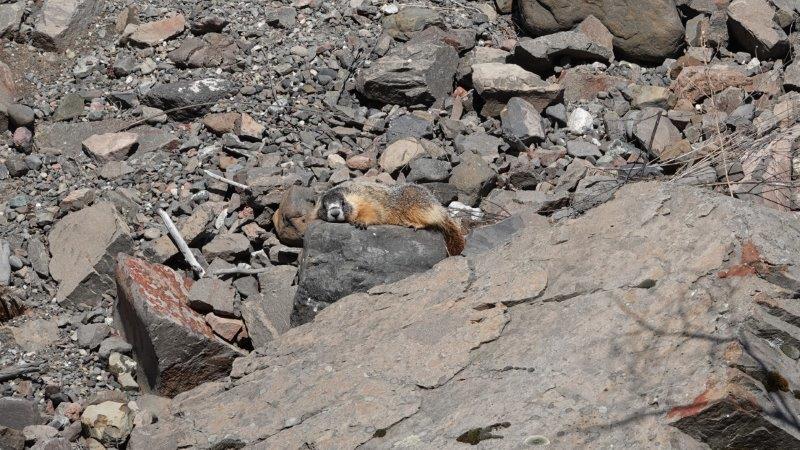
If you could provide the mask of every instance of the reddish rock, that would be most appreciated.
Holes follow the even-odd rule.
[[[247,113],[242,113],[235,121],[235,132],[241,139],[257,141],[260,140],[266,128]]]
[[[144,385],[162,395],[173,396],[207,381],[211,381],[228,375],[233,360],[237,355],[237,351],[215,337],[212,330],[201,315],[191,309],[188,304],[188,293],[191,286],[191,280],[184,278],[168,267],[150,263],[121,253],[118,257],[116,279],[118,288],[117,313],[126,341],[132,343],[135,356],[139,364],[140,375],[136,378]]]
[[[237,120],[240,116],[240,114],[233,112],[227,112],[223,113],[211,113],[204,116],[202,120],[203,123],[208,129],[217,134],[221,134],[228,133],[233,131]]]
[[[147,46],[155,46],[183,32],[186,24],[183,14],[178,14],[158,21],[146,23],[138,26],[130,37],[131,41],[137,44]]]
[[[32,132],[28,128],[20,127],[15,130],[13,134],[12,141],[15,147],[20,148],[25,148],[29,147],[33,138]]]
[[[615,88],[623,88],[629,84],[628,80],[620,77],[607,75],[604,73],[591,71],[584,68],[579,68],[564,70],[559,77],[558,81],[564,88],[564,100],[566,104],[572,103],[582,100],[591,100],[595,98],[599,92],[603,91],[607,92]]]
[[[224,339],[229,342],[234,342],[244,327],[242,320],[220,317],[212,313],[208,313],[205,317],[206,321],[215,333]]]
[[[353,155],[347,158],[346,163],[349,169],[358,170],[366,171],[370,169],[374,166],[375,161],[372,157],[366,154],[356,154],[358,155]]]
[[[84,151],[90,156],[101,162],[116,161],[124,160],[133,149],[138,145],[139,137],[136,133],[125,132],[117,133],[95,134],[84,140],[82,144]]]
[[[729,87],[738,87],[747,88],[752,84],[752,80],[744,73],[743,69],[722,65],[684,67],[670,87],[679,98],[683,98],[695,103],[704,98],[722,91]]]

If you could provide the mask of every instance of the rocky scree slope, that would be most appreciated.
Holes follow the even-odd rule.
[[[22,0],[0,2],[0,424],[1,444],[8,447],[124,447],[132,431],[159,421],[171,433],[166,396],[177,396],[182,409],[192,402],[180,393],[243,371],[233,360],[257,349],[272,348],[283,333],[308,333],[308,346],[319,331],[288,331],[340,298],[437,267],[467,263],[446,259],[438,234],[388,227],[362,231],[346,225],[308,224],[306,216],[319,192],[349,179],[422,183],[459,214],[468,229],[512,216],[494,227],[475,229],[470,236],[468,272],[474,275],[481,253],[527,225],[549,229],[535,213],[563,222],[607,201],[626,183],[646,178],[696,185],[788,213],[797,209],[798,65],[793,59],[798,11],[794,3],[776,0],[506,1],[219,1]],[[782,420],[792,378],[776,363],[763,370],[732,362],[732,375],[747,374],[725,397],[720,379],[693,403],[679,396],[704,393],[706,388],[649,398],[653,420],[673,422],[674,446],[756,446],[759,438],[780,447],[795,434]],[[408,378],[437,392],[484,348],[486,337],[463,333],[451,345],[463,349],[428,375],[403,375],[409,419],[393,427],[366,419],[342,444],[381,445],[414,423],[415,398],[426,399]],[[408,435],[399,445],[427,442],[517,445],[570,441],[497,415],[496,421],[461,422],[440,434]],[[769,271],[786,265],[775,255],[762,261],[763,245],[737,242],[724,271],[766,279],[791,291],[791,283]],[[186,435],[199,446],[269,441],[266,431],[246,431],[240,436]],[[798,355],[791,330],[757,332],[792,360]],[[608,404],[592,409],[603,393],[578,396],[562,413],[608,414]],[[748,411],[751,423],[734,414],[737,433],[720,437],[713,425],[731,409]],[[168,234],[164,216],[172,220],[198,264],[194,270]],[[286,413],[284,433],[328,410],[310,407],[311,413]],[[660,289],[658,273],[636,281],[639,294]],[[775,317],[793,324],[791,305],[767,307]],[[626,259],[624,266],[605,266],[612,273],[639,270],[639,261]],[[424,343],[441,339],[422,329],[406,331]],[[499,322],[527,307],[510,300]],[[772,402],[743,394],[738,385],[759,393],[759,382]],[[685,230],[670,235],[647,227],[657,238],[679,242]],[[566,337],[583,340],[582,351],[595,335],[579,330]],[[614,231],[636,231],[627,226],[627,212],[620,214]],[[583,260],[547,272],[580,271]],[[495,273],[524,288],[512,271]],[[698,352],[685,357],[693,364],[708,360]],[[619,369],[611,378],[622,384],[628,369]],[[589,436],[618,436],[605,427]],[[504,368],[489,375],[506,376],[520,371]],[[128,446],[141,445],[142,433],[135,433]],[[312,365],[314,351],[297,362]],[[469,289],[457,287],[452,302]]]

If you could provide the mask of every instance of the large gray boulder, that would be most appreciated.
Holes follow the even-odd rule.
[[[35,44],[47,50],[62,50],[71,43],[82,33],[86,32],[90,24],[94,23],[103,2],[96,0],[45,0],[35,20],[32,37]]]
[[[431,41],[411,42],[396,47],[385,56],[375,61],[367,68],[361,70],[357,76],[356,81],[358,91],[369,99],[385,103],[405,105],[424,104],[431,104],[437,100],[441,100],[452,93],[454,78],[459,62],[458,54],[454,48],[448,45]]]
[[[592,14],[599,19],[614,36],[614,46],[623,57],[644,61],[659,61],[676,53],[681,46],[684,36],[684,28],[673,0],[601,0],[593,1],[555,0],[517,0],[516,5],[516,16],[520,25],[535,37],[571,29]]]
[[[338,224],[316,221],[310,224],[305,233],[304,249],[299,268],[299,280],[293,316],[293,323],[304,323],[312,319],[317,311],[347,295],[358,292],[364,292],[376,285],[393,282],[413,274],[426,271],[448,256],[440,233],[395,226],[372,226],[363,231],[350,224]]]
[[[800,430],[791,418],[800,407],[798,399],[800,316],[794,297],[800,283],[800,234],[793,216],[699,189],[659,183],[637,183],[622,188],[613,200],[576,219],[553,226],[536,220],[526,225],[508,241],[470,258],[448,258],[423,274],[343,298],[320,313],[313,323],[292,329],[260,352],[235,361],[231,381],[207,384],[175,398],[171,416],[134,430],[128,448],[166,448],[177,436],[183,446],[278,448],[466,448],[465,443],[477,443],[479,448],[518,449],[549,442],[551,448],[799,448]]]

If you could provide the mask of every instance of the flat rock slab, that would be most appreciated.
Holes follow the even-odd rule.
[[[85,303],[89,305],[97,305],[102,300],[102,294],[114,287],[113,276],[115,255],[119,252],[129,251],[133,246],[130,230],[111,202],[100,202],[90,207],[68,214],[54,225],[48,236],[51,256],[49,267],[50,274],[60,284],[55,299],[61,302],[66,301],[70,304]]]
[[[173,396],[207,381],[211,381],[227,375],[238,352],[217,338],[202,316],[189,307],[187,296],[192,282],[165,266],[150,263],[121,253],[117,259],[116,273],[117,291],[116,313],[125,339],[133,345],[133,351],[139,365],[139,383],[161,395]]]
[[[397,281],[410,275],[427,270],[447,256],[443,238],[438,232],[393,226],[374,226],[361,230],[349,224],[338,224],[316,221],[310,224],[305,234],[304,249],[299,268],[299,279],[294,318],[295,322],[302,323],[311,319],[316,311],[345,296],[357,292],[363,292],[376,285]]]
[[[34,139],[34,144],[41,153],[62,154],[72,156],[79,154],[82,150],[82,142],[96,134],[115,133],[129,125],[128,121],[117,119],[110,119],[98,122],[54,123],[37,125],[37,129]],[[134,155],[139,155],[161,149],[177,148],[178,143],[177,136],[168,131],[145,125],[132,128],[129,132],[134,133],[138,136],[138,147]]]
[[[361,70],[358,74],[356,80],[358,91],[367,98],[385,103],[407,105],[422,104],[430,104],[437,100],[442,100],[453,91],[453,81],[458,65],[458,53],[451,46],[433,42],[414,42],[398,46],[385,56],[373,62],[370,67]]]
[[[261,448],[313,446],[317,448],[398,448],[412,443],[419,448],[452,448],[493,435],[493,439],[479,443],[483,448],[518,449],[545,440],[554,448],[796,448],[800,443],[800,431],[788,419],[800,405],[794,394],[800,374],[797,364],[800,314],[792,297],[800,280],[800,235],[793,216],[699,189],[659,183],[635,183],[622,188],[613,199],[578,218],[554,226],[533,220],[503,243],[470,258],[448,258],[427,272],[341,299],[321,312],[312,323],[290,330],[256,354],[235,361],[230,382],[209,383],[175,398],[173,416],[133,431],[129,448],[146,443],[153,449],[179,436],[183,445],[211,448],[222,443],[228,430],[236,430],[237,444]],[[784,347],[773,345],[779,335]]]

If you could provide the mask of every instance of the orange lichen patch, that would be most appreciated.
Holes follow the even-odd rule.
[[[740,263],[718,273],[719,278],[741,277],[769,273],[772,269],[771,265],[765,261],[757,247],[751,240],[747,240],[742,245],[742,251]]]
[[[127,276],[127,289],[139,291],[139,297],[146,300],[148,307],[153,311],[195,332],[211,337],[213,333],[201,315],[191,309],[188,305],[188,292],[192,283],[190,279],[183,277],[168,267],[162,265],[149,263],[140,259],[129,257],[123,257],[119,269]]]
[[[695,415],[702,411],[709,403],[709,396],[711,392],[710,388],[696,397],[691,404],[672,408],[667,414],[667,419],[678,419]]]

